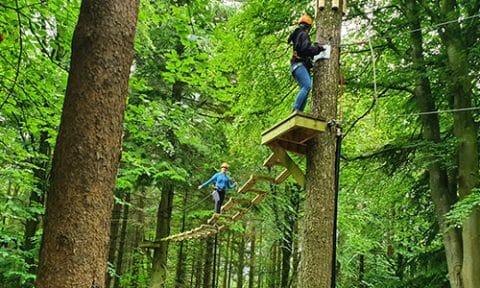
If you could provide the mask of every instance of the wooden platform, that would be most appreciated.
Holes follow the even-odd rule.
[[[274,145],[279,146],[288,151],[304,155],[306,152],[306,142],[327,129],[327,123],[325,119],[316,118],[310,115],[300,112],[295,112],[289,116],[262,133],[262,145]]]

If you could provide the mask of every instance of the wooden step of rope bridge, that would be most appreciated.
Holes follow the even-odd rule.
[[[259,204],[268,194],[268,192],[254,186],[260,182],[266,182],[272,184],[279,184],[283,182],[291,175],[302,188],[305,184],[305,174],[294,161],[287,152],[291,152],[302,155],[306,154],[307,146],[308,141],[327,129],[327,123],[325,119],[317,118],[301,112],[295,112],[262,133],[262,144],[267,146],[272,150],[272,154],[267,158],[263,164],[266,167],[281,166],[285,168],[280,174],[275,177],[260,175],[251,175],[249,179],[239,188],[238,192],[247,196],[245,197],[231,197],[221,208],[222,214],[215,213],[205,224],[191,230],[169,236],[159,241],[180,241],[204,238],[227,229],[230,225],[239,220],[244,216],[253,205]],[[145,242],[140,247],[147,248],[156,248],[159,242]]]

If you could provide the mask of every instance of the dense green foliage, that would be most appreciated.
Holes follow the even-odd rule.
[[[261,132],[290,113],[297,87],[288,72],[290,53],[286,40],[298,15],[303,11],[314,12],[308,1],[259,1],[226,2],[201,0],[181,1],[141,1],[141,5],[125,123],[122,160],[117,180],[116,203],[120,209],[131,207],[129,215],[115,214],[112,221],[126,226],[123,268],[119,272],[115,263],[110,263],[111,273],[122,287],[148,287],[151,250],[138,249],[136,239],[154,240],[158,205],[163,183],[175,184],[171,234],[197,227],[210,216],[213,205],[207,190],[197,190],[197,186],[208,179],[224,160],[231,164],[231,175],[241,184],[253,173],[275,175],[278,171],[269,171],[261,165],[270,152],[259,144]],[[336,287],[448,287],[447,270],[443,244],[430,194],[427,169],[432,155],[455,178],[457,167],[455,154],[459,144],[453,133],[452,97],[449,93],[450,75],[446,67],[446,51],[441,40],[445,19],[440,19],[433,3],[419,6],[428,76],[437,109],[445,111],[439,115],[442,142],[434,145],[422,139],[422,124],[413,93],[417,73],[412,64],[408,21],[404,13],[405,1],[351,1],[349,14],[345,15],[341,66],[346,80],[339,107],[344,112],[342,121],[344,134],[340,185],[337,263],[339,268]],[[0,287],[32,287],[42,231],[41,224],[44,196],[48,190],[48,175],[68,72],[71,39],[79,8],[79,1],[44,1],[36,2],[7,0],[0,3],[0,104]],[[250,241],[256,236],[256,287],[280,287],[281,251],[293,253],[287,281],[294,288],[297,280],[303,194],[290,180],[285,186],[269,187],[271,194],[241,222],[219,237],[220,283],[228,279],[220,271],[234,271],[229,265],[248,265]],[[199,273],[206,250],[204,241],[192,241],[184,246],[186,279],[199,285]],[[457,203],[449,215],[451,227],[459,227],[472,210],[480,205],[479,189]],[[463,34],[478,35],[478,1],[459,1]],[[478,88],[480,57],[478,37],[473,37],[467,51],[473,83],[474,109],[479,105]],[[180,244],[171,242],[169,251],[167,287],[174,287]],[[36,223],[33,235],[26,233],[29,220]],[[232,272],[231,282],[239,281],[239,273]],[[304,157],[294,157],[304,169]],[[478,110],[473,110],[475,120],[479,119]]]

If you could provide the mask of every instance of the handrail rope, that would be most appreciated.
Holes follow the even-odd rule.
[[[209,197],[211,197],[210,193],[209,195],[206,195],[203,199],[198,202],[195,203],[180,210],[181,211],[183,212],[188,211],[201,204],[206,201]]]
[[[365,40],[342,43],[338,46],[344,47],[348,46],[352,46],[360,44],[368,44],[370,40],[370,38],[374,38],[374,40],[381,39],[389,39],[396,38],[401,35],[425,30],[430,31],[436,28],[450,24],[456,22],[461,22],[479,17],[480,17],[480,13],[478,14],[472,15],[467,17],[463,17],[453,20],[451,20],[443,22],[429,26],[424,27],[405,31],[404,32],[396,33],[395,35],[389,36],[385,36],[369,37],[369,39]],[[428,29],[432,29],[430,30],[426,30]]]
[[[461,112],[466,112],[471,111],[480,110],[480,106],[472,106],[474,107],[469,107],[452,109],[440,110],[436,110],[423,112],[404,114],[390,114],[380,115],[377,117],[382,118],[400,118],[405,117],[405,118],[409,117],[425,115],[438,114],[452,113]]]

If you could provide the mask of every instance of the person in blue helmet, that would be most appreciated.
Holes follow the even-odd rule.
[[[309,15],[303,14],[298,21],[299,25],[290,35],[288,39],[288,44],[292,44],[293,50],[293,54],[291,61],[290,72],[298,84],[300,88],[295,101],[293,109],[294,113],[298,111],[303,112],[307,103],[308,95],[312,87],[310,74],[310,70],[313,66],[312,60],[314,56],[325,50],[325,48],[316,43],[312,46],[309,34],[312,23],[312,19]]]
[[[221,165],[221,171],[215,174],[207,181],[198,187],[198,189],[202,189],[215,182],[214,190],[212,194],[215,202],[215,213],[221,214],[221,208],[225,198],[226,189],[232,189],[236,187],[236,182],[231,179],[227,174],[229,167],[228,163],[224,162]]]

